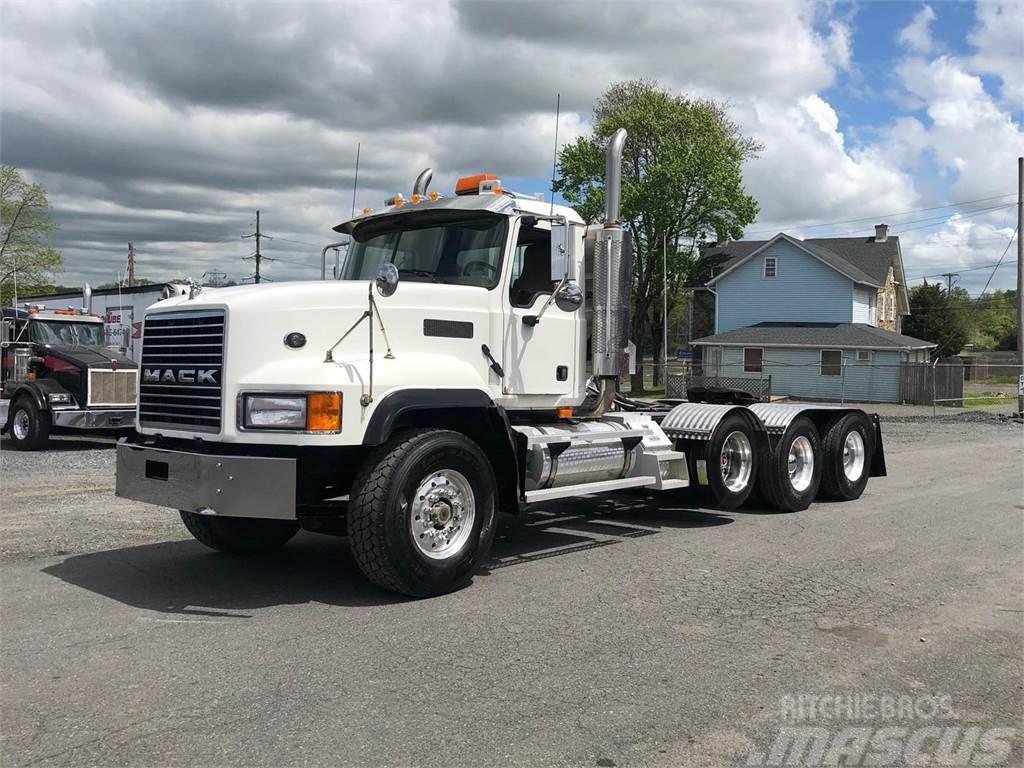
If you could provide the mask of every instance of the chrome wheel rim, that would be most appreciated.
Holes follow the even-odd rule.
[[[720,456],[721,473],[724,485],[730,492],[738,492],[744,490],[748,484],[752,473],[753,466],[751,445],[747,436],[739,431],[733,431],[725,439]]]
[[[814,451],[810,440],[806,436],[798,435],[790,445],[788,460],[788,475],[790,484],[794,491],[801,493],[808,489],[812,480],[814,469]]]
[[[24,440],[28,437],[30,429],[30,418],[28,413],[23,410],[17,410],[14,415],[12,429],[14,436],[19,440]]]
[[[472,532],[475,515],[475,497],[471,485],[465,476],[453,469],[442,469],[428,474],[417,487],[410,508],[410,528],[413,541],[420,552],[430,558],[440,560],[451,558],[464,549]]]
[[[843,453],[843,468],[846,478],[852,482],[857,482],[863,473],[865,462],[865,442],[859,431],[853,430],[847,434],[844,442]]]

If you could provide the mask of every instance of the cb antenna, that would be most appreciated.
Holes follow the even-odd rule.
[[[351,218],[354,218],[356,203],[356,199],[358,184],[359,165],[360,161],[361,143],[357,143],[357,151],[355,165],[351,211]]]
[[[558,154],[558,135],[560,112],[560,92],[556,96],[556,108],[554,148],[552,172],[551,189],[550,214],[553,217],[554,199],[554,186],[556,178]]]

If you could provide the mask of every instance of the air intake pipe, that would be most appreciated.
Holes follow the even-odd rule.
[[[624,351],[628,341],[630,314],[631,255],[628,248],[624,248],[621,214],[622,156],[627,133],[623,128],[614,133],[609,142],[606,155],[605,206],[604,226],[598,237],[594,250],[592,334],[593,372],[599,388],[599,394],[585,415],[600,416],[609,408],[614,398],[615,383],[623,367]]]
[[[87,282],[83,284],[82,297],[82,306],[86,314],[92,314],[92,292],[91,285]]]
[[[425,195],[428,187],[432,179],[432,168],[426,168],[417,176],[413,187],[412,194]]]

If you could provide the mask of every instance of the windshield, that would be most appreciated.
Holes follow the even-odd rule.
[[[501,215],[458,212],[433,212],[425,215],[412,214],[370,221],[355,229],[342,279],[349,280],[369,280],[374,278],[380,265],[386,262],[394,263],[403,279],[419,281],[493,288],[499,282],[501,262],[507,231],[507,218]]]
[[[50,320],[32,320],[32,326],[35,339],[38,343],[52,345],[101,347],[104,343],[103,328],[101,323],[70,322]]]

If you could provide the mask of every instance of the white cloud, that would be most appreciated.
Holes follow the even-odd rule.
[[[934,43],[932,36],[931,26],[937,16],[931,6],[925,5],[915,15],[910,23],[900,31],[899,42],[913,52],[921,54],[927,54],[933,51]]]
[[[853,55],[852,44],[852,34],[849,24],[833,19],[829,24],[830,34],[828,38],[828,45],[830,53],[830,58],[839,70],[850,70]]]
[[[914,286],[926,278],[932,283],[944,272],[960,273],[956,283],[972,293],[978,293],[995,270],[990,289],[1009,287],[1013,278],[1012,253],[1007,254],[1000,269],[994,270],[1000,255],[1005,253],[1015,228],[1007,225],[1007,217],[1001,214],[980,218],[971,218],[955,213],[936,231],[928,233],[912,232],[900,237],[908,282]],[[990,255],[985,261],[979,261],[979,254]]]
[[[783,229],[792,234],[801,234],[799,222],[843,220],[880,211],[901,210],[913,207],[916,195],[911,178],[893,165],[872,146],[848,149],[835,110],[821,97],[811,94],[795,105],[783,108],[774,103],[756,103],[751,110],[740,110],[741,121],[747,126],[757,126],[757,134],[766,147],[760,158],[747,164],[745,177],[751,191],[762,205],[759,220],[749,229],[762,234],[773,229]]]
[[[996,75],[1001,79],[1003,99],[1014,109],[1024,109],[1024,23],[1024,2],[991,3],[986,2],[977,4],[977,22],[968,35],[968,42],[977,49],[970,63],[975,72]]]
[[[922,8],[905,43],[915,56],[900,73],[909,95],[928,112],[897,121],[880,141],[852,144],[826,92],[843,72],[857,71],[851,17],[798,0],[763,3],[591,3],[480,3],[453,0],[435,3],[218,3],[6,5],[1,35],[4,157],[45,182],[61,225],[68,280],[94,274],[102,281],[121,268],[126,240],[137,242],[146,276],[197,275],[215,266],[242,277],[254,210],[260,207],[269,241],[269,275],[315,277],[320,244],[335,238],[330,228],[349,213],[355,146],[362,142],[359,205],[377,206],[393,192],[408,192],[416,172],[428,165],[435,167],[434,189],[449,190],[459,174],[487,170],[509,177],[544,180],[533,192],[546,189],[552,156],[554,94],[562,93],[561,143],[585,132],[594,98],[614,80],[647,76],[674,90],[727,100],[744,131],[764,142],[765,152],[746,167],[746,185],[761,203],[761,218],[750,230],[796,222],[837,220],[914,207],[928,193],[916,189],[913,176],[936,159],[965,191],[989,184],[1002,170],[991,149],[1015,138],[998,106],[963,62],[920,59],[930,45],[931,7]],[[979,11],[977,68],[995,68],[997,46]],[[942,94],[944,76],[953,92]]]
[[[941,56],[930,61],[913,58],[903,63],[897,71],[905,88],[924,103],[929,124],[919,123],[913,128],[916,135],[913,144],[919,152],[927,152],[952,181],[951,189],[954,199],[975,199],[1014,190],[1016,169],[1011,160],[1024,152],[1024,132],[1009,112],[1002,110],[985,88],[980,78],[970,73],[963,61],[947,56]],[[897,143],[905,138],[898,133],[910,123],[897,123],[891,135]]]
[[[813,161],[795,196],[809,216],[820,210],[821,172],[848,158],[836,125],[824,133],[798,104],[828,86],[851,62],[850,26],[799,0],[762,4],[733,0],[719,4],[607,3],[590,6],[521,2],[516,5],[451,1],[446,3],[236,4],[213,2],[140,6],[115,3],[6,6],[2,33],[4,157],[46,183],[59,221],[69,280],[91,273],[103,279],[120,269],[127,239],[138,243],[142,265],[174,274],[199,274],[215,265],[238,277],[250,268],[238,261],[250,247],[238,237],[252,229],[252,210],[261,208],[271,251],[311,265],[294,273],[313,277],[319,249],[288,241],[326,242],[349,208],[355,144],[362,142],[359,205],[379,206],[387,194],[407,190],[421,167],[435,167],[435,189],[448,189],[460,173],[487,169],[513,178],[538,177],[546,189],[552,153],[554,94],[562,93],[561,143],[585,132],[593,100],[614,79],[650,77],[675,90],[729,100],[750,118],[744,128],[773,145],[767,160],[783,168]],[[807,154],[800,134],[773,117],[794,109],[802,116],[798,124],[828,151]],[[770,197],[771,186],[752,177],[751,185]],[[284,261],[267,266],[281,277],[288,267]]]

